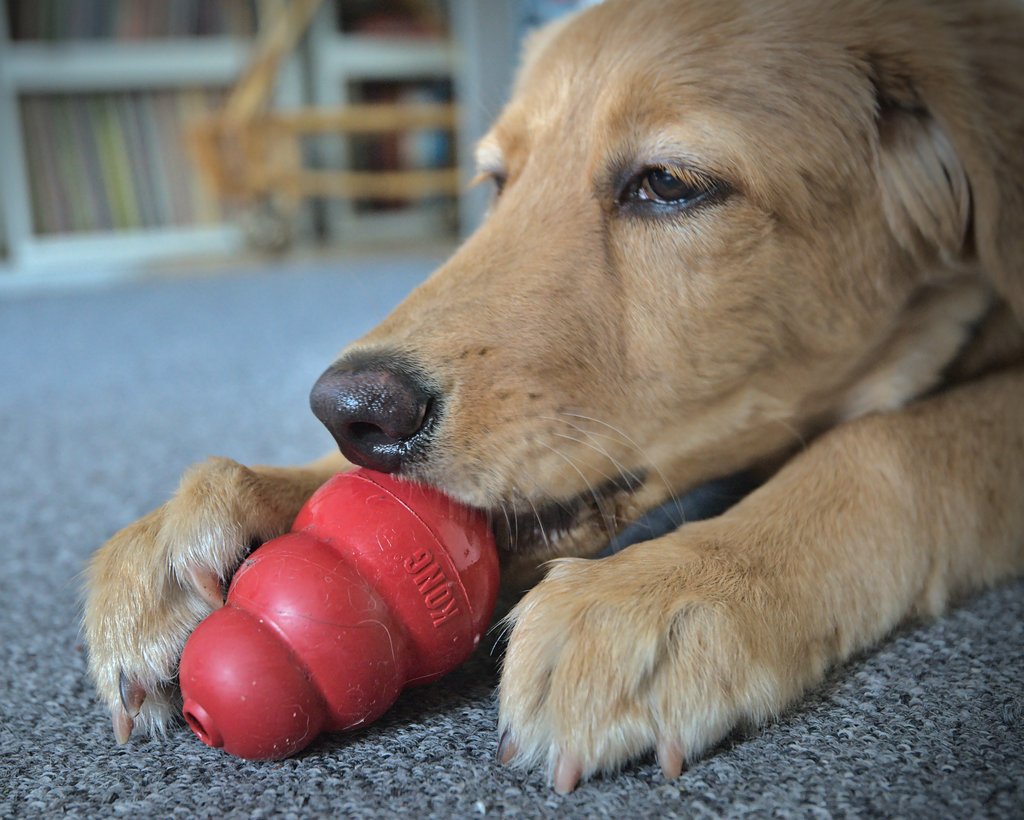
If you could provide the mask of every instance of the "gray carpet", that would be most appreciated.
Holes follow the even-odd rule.
[[[264,764],[245,763],[208,749],[182,728],[163,740],[135,738],[123,749],[113,744],[108,717],[91,694],[78,627],[78,576],[89,553],[117,528],[166,498],[184,467],[210,453],[250,462],[288,463],[315,456],[331,444],[307,409],[307,389],[338,348],[378,319],[436,260],[291,265],[225,277],[150,281],[69,294],[10,295],[0,299],[0,602],[0,816],[393,816],[404,811],[411,816],[780,816],[1023,817],[1024,809],[1024,584],[1008,585],[975,598],[938,622],[907,626],[871,653],[835,671],[805,701],[768,727],[732,737],[677,781],[666,785],[650,759],[630,766],[620,775],[591,782],[566,798],[552,794],[539,775],[505,770],[495,762],[495,662],[483,655],[438,684],[405,696],[385,718],[363,732],[322,740],[299,758]]]

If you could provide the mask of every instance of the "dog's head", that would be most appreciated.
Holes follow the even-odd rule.
[[[1024,309],[1024,292],[1010,267],[1024,265],[1024,115],[1021,111],[1022,13],[1000,3],[844,2],[702,0],[610,0],[533,37],[510,104],[478,148],[480,171],[497,189],[490,215],[476,234],[380,326],[344,353],[314,388],[313,405],[350,460],[431,483],[470,503],[495,510],[516,543],[558,552],[589,552],[638,512],[707,478],[786,453],[809,434],[866,412],[896,408],[934,385],[963,342],[969,326],[998,298]]]

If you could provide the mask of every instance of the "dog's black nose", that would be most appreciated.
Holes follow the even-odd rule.
[[[310,394],[310,404],[314,413],[332,434],[344,456],[355,464],[384,472],[395,472],[407,461],[423,452],[437,399],[413,368],[385,359],[366,359],[361,361],[342,361],[332,366],[318,379]]]

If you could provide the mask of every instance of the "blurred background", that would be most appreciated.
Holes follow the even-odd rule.
[[[276,255],[329,254],[347,250],[391,252],[400,247],[452,245],[478,225],[490,192],[467,187],[472,175],[472,147],[505,101],[524,31],[581,3],[567,0],[0,0],[0,286],[51,281],[71,282],[203,264],[223,265]]]

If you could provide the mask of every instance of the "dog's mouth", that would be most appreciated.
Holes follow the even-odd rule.
[[[542,502],[519,500],[500,505],[489,512],[498,549],[518,554],[539,552],[564,553],[595,552],[641,513],[635,509],[634,494],[644,481],[643,475],[630,474],[589,489],[568,499]],[[568,544],[574,544],[578,549],[566,550]]]

